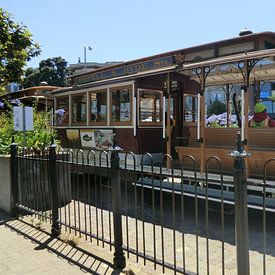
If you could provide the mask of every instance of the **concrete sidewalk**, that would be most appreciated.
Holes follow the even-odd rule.
[[[139,264],[135,263],[134,259],[127,259],[127,267],[123,270],[114,270],[112,267],[112,260],[113,252],[110,252],[109,246],[104,248],[96,245],[95,241],[86,243],[82,242],[76,246],[70,245],[68,241],[63,241],[51,238],[47,231],[37,225],[31,224],[29,219],[12,219],[0,210],[0,275],[31,274],[82,274],[86,273],[97,274],[161,274],[161,269],[155,270],[149,265],[143,266],[143,262]]]

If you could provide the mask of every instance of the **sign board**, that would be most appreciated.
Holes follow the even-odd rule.
[[[31,107],[19,106],[21,107],[13,107],[13,112],[14,130],[17,131],[28,131],[33,130],[33,108]]]
[[[80,136],[79,129],[66,129],[67,145],[67,146],[74,148],[79,148],[80,144]]]
[[[168,57],[156,58],[158,59],[148,60],[143,62],[131,64],[129,65],[111,69],[105,70],[104,71],[91,73],[79,76],[72,76],[73,82],[78,85],[92,82],[101,80],[110,79],[110,78],[123,76],[135,74],[141,72],[160,68],[164,68],[175,64],[175,57],[173,56],[166,56]]]
[[[109,129],[103,130],[88,130],[81,129],[80,131],[81,145],[83,147],[96,148],[103,149],[110,148],[113,144],[113,130]]]

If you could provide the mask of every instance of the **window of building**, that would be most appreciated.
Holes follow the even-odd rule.
[[[56,97],[56,101],[55,120],[55,125],[60,126],[65,125],[69,125],[69,96],[63,96],[61,97]]]
[[[107,123],[107,90],[98,90],[100,91],[96,91],[90,92],[90,123],[91,125],[95,124],[100,125],[106,125]]]
[[[86,93],[82,93],[80,94],[72,95],[71,99],[72,101],[72,124],[85,125],[86,123],[86,110],[87,98]]]
[[[111,123],[114,125],[118,124],[123,125],[123,124],[130,125],[131,123],[131,115],[132,107],[131,109],[132,99],[132,90],[131,86],[128,86],[124,87],[119,87],[111,89]]]
[[[162,123],[162,94],[160,91],[148,90],[140,90],[139,93],[139,125],[146,124],[146,125],[151,124],[158,125]]]

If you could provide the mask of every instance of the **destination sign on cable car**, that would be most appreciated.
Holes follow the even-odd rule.
[[[73,82],[78,85],[84,84],[101,80],[106,79],[112,78],[120,76],[124,76],[133,74],[144,71],[166,67],[170,66],[175,64],[175,57],[173,56],[168,56],[170,57],[158,58],[160,59],[149,60],[144,62],[138,63],[133,64],[100,72],[96,72],[87,74],[80,76],[72,77]]]

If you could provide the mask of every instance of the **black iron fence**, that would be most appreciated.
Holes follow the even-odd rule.
[[[215,156],[207,160],[204,175],[197,171],[197,161],[191,156],[187,156],[179,166],[169,155],[164,155],[157,164],[149,153],[139,157],[131,153],[115,151],[98,151],[66,150],[58,149],[53,145],[47,150],[19,149],[14,143],[11,147],[13,196],[16,207],[14,213],[31,213],[46,222],[51,222],[52,236],[57,237],[62,230],[97,243],[97,245],[108,246],[110,251],[114,251],[114,267],[123,268],[126,262],[125,257],[135,257],[137,262],[142,261],[145,265],[150,261],[156,269],[161,267],[163,273],[168,269],[181,274],[224,274],[228,273],[249,274],[250,269],[252,274],[271,274],[275,255],[274,238],[274,220],[269,218],[275,211],[274,182],[267,177],[266,169],[275,159],[269,160],[265,165],[263,178],[250,182],[245,176],[244,158],[245,154],[239,144],[236,151],[231,154],[235,159],[233,176],[223,174],[222,162]],[[185,161],[193,162],[193,170],[185,170]],[[213,174],[209,168],[213,161],[218,168]]]

